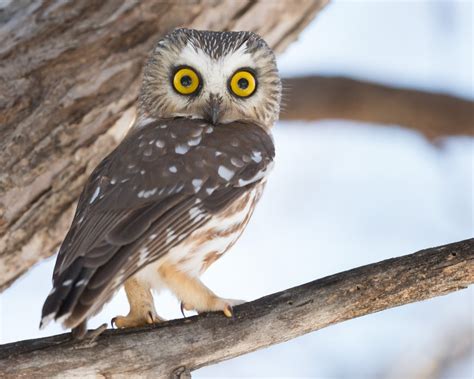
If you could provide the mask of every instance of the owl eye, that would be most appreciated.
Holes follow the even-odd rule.
[[[251,96],[255,92],[256,88],[256,79],[253,73],[249,71],[243,70],[239,70],[232,76],[229,84],[231,92],[235,95],[239,97],[245,98]]]
[[[179,94],[186,95],[190,95],[194,93],[199,89],[200,83],[200,77],[196,71],[189,67],[182,67],[177,69],[177,70],[174,74],[172,83],[174,88]]]

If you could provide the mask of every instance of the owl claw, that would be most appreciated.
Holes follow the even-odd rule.
[[[225,306],[223,310],[224,315],[229,318],[234,318],[234,315],[232,306],[228,304],[228,305]]]
[[[192,311],[193,309],[194,308],[188,305],[183,302],[181,302],[180,305],[180,309],[183,316],[185,318],[187,317],[185,313],[185,311]],[[200,313],[196,311],[198,314]]]
[[[154,322],[154,316],[152,312],[150,310],[147,315],[147,320],[145,320],[149,323],[147,324],[153,324]]]

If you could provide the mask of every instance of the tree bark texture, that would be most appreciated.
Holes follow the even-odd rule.
[[[474,282],[474,239],[423,250],[413,254],[387,260],[343,272],[261,298],[255,301],[236,307],[234,320],[217,313],[210,313],[189,318],[171,321],[152,327],[137,329],[107,331],[91,343],[75,343],[67,334],[41,339],[23,341],[0,346],[0,376],[7,378],[53,377],[110,378],[148,377],[161,378],[177,377],[181,374],[271,345],[347,320],[394,307],[443,295],[466,287]]]
[[[430,140],[453,135],[474,135],[474,102],[464,99],[452,96],[416,90],[390,87],[384,85],[340,77],[310,76],[284,79],[284,107],[281,113],[281,118],[289,120],[307,120],[338,119],[355,120],[363,122],[398,125],[413,129],[423,134]]]
[[[277,53],[285,48],[329,0],[178,0],[174,1],[136,0],[14,0],[0,10],[0,283],[0,292],[4,289],[36,262],[53,254],[64,235],[72,217],[75,202],[88,175],[99,161],[120,141],[122,128],[132,120],[133,107],[139,88],[142,67],[153,44],[167,32],[179,26],[203,29],[226,30],[251,30],[261,34]],[[117,127],[111,128],[122,117]]]

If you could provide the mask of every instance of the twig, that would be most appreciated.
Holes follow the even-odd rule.
[[[53,377],[57,375],[88,377],[128,377],[133,374],[167,379],[173,375],[186,377],[190,371],[266,347],[340,322],[401,305],[440,296],[466,287],[474,282],[474,238],[463,241],[425,250],[409,255],[391,259],[343,272],[255,300],[235,308],[235,319],[228,319],[215,313],[167,322],[154,327],[130,330],[111,330],[98,337],[93,345],[78,349],[68,333],[52,337],[18,342],[0,346],[0,376],[8,378],[27,377]]]

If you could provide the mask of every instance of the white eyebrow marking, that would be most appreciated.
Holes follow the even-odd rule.
[[[218,169],[218,175],[224,179],[228,181],[234,176],[235,172],[221,165]]]

